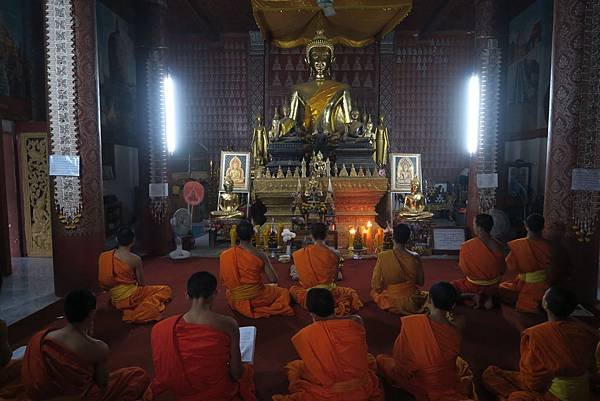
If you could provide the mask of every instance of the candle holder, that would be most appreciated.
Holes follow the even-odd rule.
[[[362,235],[355,235],[354,238],[353,246],[352,247],[353,259],[361,259],[361,255],[367,250],[364,247],[362,239]]]

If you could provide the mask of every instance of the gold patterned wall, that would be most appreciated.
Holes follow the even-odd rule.
[[[50,202],[50,192],[48,170],[48,133],[38,132],[21,134],[20,141],[21,181],[23,197],[24,231],[25,232],[26,254],[31,257],[47,257],[52,256],[52,240]]]

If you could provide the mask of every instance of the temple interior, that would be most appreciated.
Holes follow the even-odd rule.
[[[76,399],[87,400],[413,400],[539,400],[584,401],[600,397],[600,373],[555,368],[542,385],[507,389],[529,381],[508,375],[525,373],[526,340],[545,322],[575,323],[600,339],[600,1],[591,0],[4,0],[0,1],[0,350],[14,351],[7,365],[0,351],[0,400]],[[32,345],[56,344],[74,352],[59,336],[70,328],[104,342],[111,353],[91,372],[128,368],[129,394],[118,393],[118,380],[89,379],[99,393],[62,384],[58,393],[30,386],[37,364]],[[172,337],[198,312],[200,323],[228,315],[230,324],[257,329],[250,341],[253,354],[248,361],[242,345],[243,374],[204,377],[220,343],[166,365],[157,349],[184,346]],[[349,325],[327,331],[333,356],[359,320],[371,370],[349,377],[341,355],[337,374],[324,367],[315,374],[310,361],[329,353],[322,350],[309,358],[299,342],[325,338],[314,326],[326,321]],[[437,311],[462,333],[449,365],[466,368],[435,384],[430,378],[448,367],[418,365],[419,353],[412,349],[414,368],[401,380],[400,341],[438,343],[430,359],[446,352],[436,328]],[[95,299],[89,331],[71,317],[88,293]],[[317,312],[316,294],[335,301],[335,311],[325,317]],[[584,366],[575,355],[593,356],[582,334],[569,366]],[[233,347],[222,364],[233,372],[238,348]],[[442,292],[452,293],[452,308],[440,308]],[[191,284],[196,272],[211,272],[197,288]],[[420,330],[404,317],[428,317]],[[22,382],[5,372],[18,364]],[[346,345],[351,355],[361,347]],[[457,380],[469,389],[459,393]]]

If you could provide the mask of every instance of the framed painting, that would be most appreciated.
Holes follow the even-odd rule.
[[[225,178],[229,177],[233,180],[234,188],[234,192],[247,192],[250,188],[250,152],[241,152],[221,151],[220,187],[220,191],[224,191],[224,185]]]
[[[418,178],[421,189],[422,187],[421,154],[390,153],[391,179],[391,192],[410,193],[411,187],[411,181],[416,177]]]

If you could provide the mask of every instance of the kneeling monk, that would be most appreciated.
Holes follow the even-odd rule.
[[[216,294],[217,280],[213,275],[207,272],[197,272],[190,277],[187,284],[187,296],[191,301],[191,306],[187,313],[174,316],[157,323],[153,328],[151,338],[155,377],[145,398],[151,400],[152,396],[168,391],[174,394],[177,401],[199,401],[208,400],[231,401],[256,401],[251,365],[243,365],[241,359],[238,324],[233,318],[215,313],[211,309]]]
[[[330,291],[322,288],[309,289],[306,299],[307,308],[313,318],[313,323],[301,330],[292,338],[292,342],[301,359],[288,363],[286,367],[289,383],[290,395],[273,395],[273,401],[311,401],[318,400],[341,401],[384,401],[384,395],[379,385],[374,358],[368,353],[364,326],[359,316],[335,317],[335,301]]]
[[[544,226],[544,218],[538,214],[531,214],[526,221],[527,237],[509,242],[510,253],[505,260],[509,270],[517,271],[518,275],[516,279],[500,283],[500,296],[504,302],[515,305],[518,311],[534,313],[539,310],[543,296],[548,287],[547,277],[550,268],[552,251],[550,243],[543,238],[542,233]]]
[[[64,303],[65,315],[68,323],[64,328],[56,330],[45,330],[34,335],[28,344],[23,363],[22,380],[28,395],[34,400],[49,400],[60,396],[72,399],[90,401],[131,401],[140,399],[150,383],[150,379],[142,368],[128,368],[120,369],[109,374],[106,366],[110,348],[103,342],[91,337],[96,306],[96,300],[93,294],[87,290],[77,290],[67,294]]]
[[[485,386],[492,392],[498,395],[500,400],[529,401],[584,401],[592,399],[590,392],[590,374],[595,374],[594,355],[599,339],[597,331],[569,319],[570,315],[576,307],[577,303],[575,295],[569,291],[558,287],[551,287],[543,297],[542,306],[548,315],[548,322],[537,325],[523,331],[521,338],[520,350],[521,354],[519,371],[508,371],[492,366],[485,370],[482,377]]]
[[[336,303],[335,314],[339,316],[347,315],[360,309],[363,305],[357,293],[354,289],[346,287],[338,287],[335,282],[338,274],[338,265],[340,257],[336,251],[326,245],[325,241],[328,229],[326,225],[322,223],[313,223],[311,226],[311,235],[314,244],[294,252],[293,258],[299,278],[300,286],[292,286],[290,289],[290,294],[299,305],[306,308],[306,295],[308,290],[313,287],[325,288],[330,290],[334,297]]]
[[[171,300],[172,291],[170,287],[165,285],[145,285],[141,258],[130,251],[136,237],[130,228],[122,228],[118,231],[117,238],[119,247],[115,250],[105,252],[100,255],[99,262],[99,283],[102,288],[110,291],[111,299],[114,306],[123,312],[123,321],[131,323],[143,323],[160,320],[161,314],[165,309],[165,304]]]
[[[491,231],[493,227],[493,217],[487,214],[478,214],[474,220],[474,231],[477,237],[465,242],[461,247],[459,257],[459,267],[467,278],[450,282],[462,296],[475,299],[475,307],[479,307],[479,302],[483,297],[485,309],[491,309],[494,305],[494,298],[498,293],[499,284],[506,269],[504,247],[500,242],[491,236]]]
[[[11,359],[13,355],[12,349],[8,340],[8,329],[6,323],[0,319],[0,400],[20,400],[25,399],[24,389],[21,380],[22,359]]]
[[[429,293],[430,315],[414,315],[401,318],[401,331],[394,345],[394,356],[377,355],[377,362],[380,374],[392,384],[413,394],[417,401],[456,400],[466,400],[472,395],[472,373],[467,363],[459,355],[462,338],[461,329],[455,322],[448,319],[448,315],[455,305],[459,295],[450,283],[440,282],[432,286]]]
[[[241,245],[230,248],[220,254],[220,276],[223,284],[227,289],[226,294],[230,307],[245,316],[252,318],[260,318],[275,315],[293,316],[294,312],[290,305],[290,295],[288,290],[277,286],[278,277],[268,258],[251,244],[251,240],[254,230],[252,224],[244,220],[237,226],[237,233]],[[272,284],[265,285],[262,281],[263,272]]]
[[[418,255],[406,249],[405,246],[411,235],[411,229],[406,224],[397,224],[393,231],[394,249],[379,253],[372,277],[371,284],[372,288],[371,295],[378,306],[382,309],[398,314],[407,315],[421,313],[427,298],[427,293],[420,290],[416,287],[424,285],[424,274],[421,261]]]

